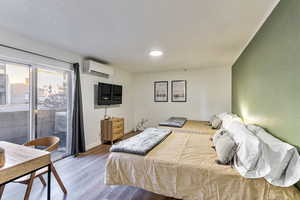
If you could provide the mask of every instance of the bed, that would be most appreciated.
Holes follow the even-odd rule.
[[[263,179],[246,179],[240,176],[236,170],[226,165],[219,165],[215,163],[216,158],[216,154],[211,147],[211,142],[209,141],[210,135],[202,134],[179,134],[175,131],[166,138],[166,139],[153,149],[145,156],[125,153],[114,152],[110,154],[106,164],[105,184],[123,184],[137,187],[166,196],[187,200],[223,200],[227,199],[236,200],[280,200],[300,200],[300,192],[294,187],[285,188],[272,186]]]
[[[185,124],[180,128],[175,127],[163,126],[157,126],[160,128],[168,128],[172,130],[173,132],[180,133],[194,133],[201,134],[212,135],[215,133],[216,129],[212,129],[211,126],[208,126],[209,122],[205,121],[187,120]]]

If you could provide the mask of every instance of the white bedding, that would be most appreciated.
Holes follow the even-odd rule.
[[[246,128],[245,124],[238,121],[233,121],[228,127],[227,131],[230,133],[236,143],[237,143],[238,147],[237,155],[235,156],[234,163],[235,167],[242,176],[248,178],[260,178],[265,176],[269,173],[270,169],[269,165],[267,165],[262,156],[263,152],[263,146],[258,137]]]
[[[293,185],[300,180],[300,157],[296,148],[291,145],[281,141],[265,131],[265,130],[257,126],[244,124],[239,118],[231,114],[228,114],[222,117],[223,121],[222,127],[230,133],[239,147],[234,160],[234,166],[241,175],[246,178],[258,178],[263,177],[270,183],[275,186],[288,187]]]
[[[297,149],[293,146],[287,143],[281,141],[265,131],[265,130],[257,126],[251,125],[247,125],[248,129],[255,133],[257,137],[261,140],[262,144],[264,145],[262,158],[268,165],[270,169],[264,178],[270,183],[274,185],[279,186],[285,187],[290,186],[294,184],[300,180],[300,157]]]

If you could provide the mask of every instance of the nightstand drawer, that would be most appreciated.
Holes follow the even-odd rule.
[[[119,127],[121,128],[113,128],[112,130],[112,134],[117,134],[121,133],[122,135],[123,131],[123,127]]]
[[[119,132],[120,133],[113,134],[113,140],[115,140],[123,137],[123,133]]]
[[[123,122],[123,119],[121,118],[112,118],[111,121],[114,122]]]
[[[112,128],[114,129],[117,128],[115,129],[122,128],[123,128],[123,121],[113,121],[112,124]]]

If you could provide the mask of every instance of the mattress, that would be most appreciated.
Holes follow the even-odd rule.
[[[209,122],[205,121],[187,120],[183,127],[179,128],[174,127],[162,126],[157,126],[160,128],[168,128],[172,130],[173,132],[180,133],[193,133],[209,135],[213,135],[216,131],[216,129],[212,129],[210,125],[209,127]]]
[[[216,164],[215,160],[217,159],[216,154],[212,148],[209,139],[210,135],[194,134],[176,134],[176,132],[170,135],[161,143],[153,149],[145,156],[123,153],[111,153],[106,163],[105,184],[123,184],[137,187],[166,196],[187,200],[241,200],[300,200],[300,192],[294,187],[289,187],[285,188],[272,186],[262,178],[258,179],[248,179],[244,178],[234,169],[229,166]]]

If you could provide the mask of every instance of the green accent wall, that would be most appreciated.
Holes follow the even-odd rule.
[[[273,11],[271,15],[239,58],[232,68],[232,106],[233,112],[239,115],[247,122],[260,125],[265,128],[273,135],[295,146],[300,149],[300,0],[282,0]]]

